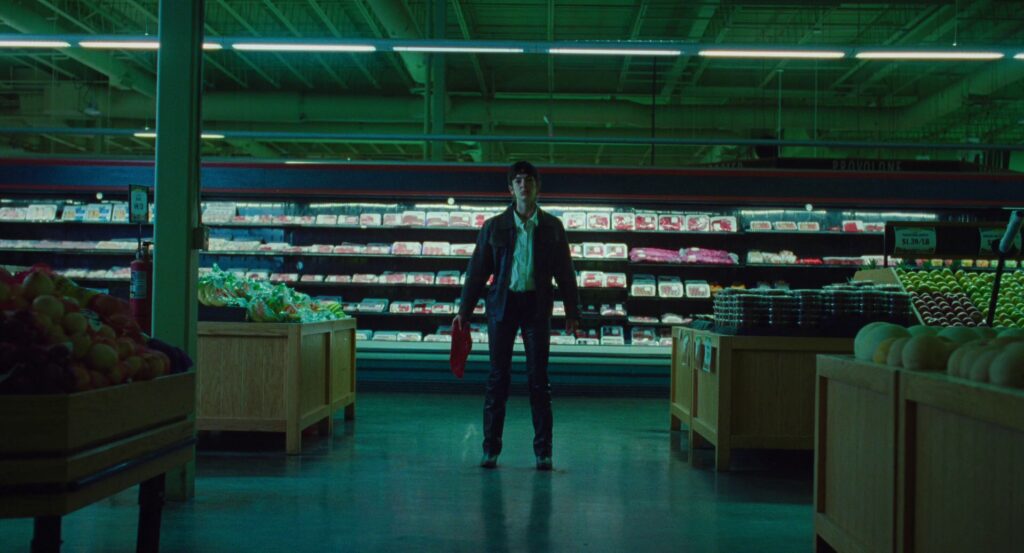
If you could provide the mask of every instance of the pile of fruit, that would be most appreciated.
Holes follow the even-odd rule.
[[[944,371],[952,376],[1009,387],[1024,388],[1024,329],[955,326],[951,327],[935,327],[920,325],[906,328],[888,323],[872,323],[862,328],[855,338],[854,352],[857,359],[913,370],[932,371]]]
[[[94,389],[133,381],[148,380],[171,372],[171,360],[165,353],[147,347],[148,340],[132,317],[127,303],[111,296],[78,286],[69,279],[51,272],[46,267],[36,267],[15,276],[0,268],[0,393],[32,394],[41,393],[64,393]]]
[[[1018,271],[1009,271],[1004,273],[1001,279],[997,309],[994,321],[996,325],[1001,326],[1024,328],[1024,272]],[[990,298],[996,274],[992,272],[977,273],[958,270],[955,274],[959,283],[983,315],[987,317]]]
[[[348,317],[337,302],[320,302],[303,293],[298,292],[284,284],[272,284],[263,280],[252,279],[221,270],[218,266],[214,265],[212,272],[200,277],[198,285],[198,299],[202,305],[216,307],[228,306],[246,308],[249,321],[260,322],[314,322],[334,320]]]
[[[902,284],[912,294],[914,304],[925,324],[943,326],[953,325],[972,326],[983,324],[988,314],[988,306],[995,277],[994,272],[973,272],[960,269],[954,271],[949,268],[910,271],[899,268],[896,272]],[[1024,328],[1024,271],[1007,271],[1002,277],[997,311],[994,320],[995,326]]]

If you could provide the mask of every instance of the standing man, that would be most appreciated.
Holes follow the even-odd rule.
[[[504,212],[486,221],[478,236],[475,250],[467,270],[459,311],[452,324],[459,327],[466,325],[490,275],[495,275],[486,295],[491,370],[486,387],[483,426],[484,433],[482,467],[495,469],[502,446],[502,436],[510,385],[511,360],[516,333],[521,330],[526,354],[526,368],[535,436],[534,445],[537,470],[552,470],[552,415],[548,364],[553,296],[552,276],[557,283],[566,309],[565,331],[574,334],[579,326],[580,307],[576,279],[565,230],[558,218],[540,209],[536,203],[542,184],[537,170],[530,162],[518,161],[509,168],[507,179],[513,202]]]

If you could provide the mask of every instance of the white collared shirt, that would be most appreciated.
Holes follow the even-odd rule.
[[[516,229],[516,236],[509,289],[514,292],[535,291],[534,268],[534,232],[538,222],[538,214],[539,208],[535,207],[532,216],[525,222],[517,213],[513,213]]]

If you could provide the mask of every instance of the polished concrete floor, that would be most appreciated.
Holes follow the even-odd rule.
[[[696,467],[688,463],[685,434],[668,432],[667,400],[556,397],[554,473],[539,473],[533,467],[531,422],[526,397],[511,399],[503,452],[496,470],[479,469],[482,398],[464,395],[365,394],[360,395],[356,422],[336,425],[333,437],[305,436],[302,456],[284,456],[282,437],[227,434],[204,437],[197,461],[197,496],[189,502],[168,504],[163,516],[162,552],[348,551],[531,552],[594,551],[779,552],[810,551],[812,542],[812,489],[810,456],[779,453],[733,457],[740,470],[725,474],[714,474],[705,451],[699,453]],[[133,551],[136,525],[136,493],[134,489],[64,517],[64,551]],[[0,520],[0,552],[29,551],[31,520]]]

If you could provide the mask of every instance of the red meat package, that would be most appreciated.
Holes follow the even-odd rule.
[[[403,242],[394,242],[391,248],[391,252],[393,255],[414,256],[422,254],[422,244],[419,242],[414,242],[407,241]]]
[[[776,221],[774,224],[774,229],[777,231],[787,231],[785,232],[796,231],[798,228],[797,222],[792,221]]]
[[[626,244],[622,243],[609,243],[604,245],[604,257],[607,259],[627,259],[628,255],[628,248]]]
[[[389,255],[391,250],[391,245],[387,244],[370,243],[365,246],[364,253],[368,255]]]
[[[339,283],[352,283],[352,275],[346,275],[336,274],[334,275],[328,275],[325,279],[326,282]]]
[[[710,219],[710,229],[714,232],[737,232],[737,221],[735,217],[731,216],[717,216]]]
[[[771,231],[773,227],[771,221],[760,220],[750,221],[750,230],[756,232],[760,232]]]
[[[707,215],[697,214],[689,214],[685,216],[685,230],[689,232],[705,232],[709,230],[710,226],[710,220]]]
[[[430,312],[433,314],[454,314],[454,303],[448,302],[437,302],[430,305]]]
[[[300,277],[300,282],[323,282],[325,278],[324,275],[312,274],[307,274]]]
[[[707,281],[691,280],[687,280],[685,283],[685,296],[689,298],[711,298],[711,288]]]
[[[395,301],[390,304],[389,311],[396,314],[407,314],[412,313],[413,309],[413,303],[406,301]]]
[[[587,214],[587,228],[594,230],[606,230],[610,229],[611,219],[609,213],[605,212],[591,212]]]
[[[618,212],[612,213],[612,228],[617,231],[633,231],[635,227],[635,217],[633,213]]]
[[[359,225],[366,227],[374,227],[381,226],[382,222],[381,214],[377,213],[362,213],[359,217]]]
[[[679,298],[684,297],[684,288],[682,282],[678,277],[664,276],[658,276],[658,294],[660,297],[671,298]]]
[[[817,232],[821,230],[820,224],[817,222],[810,221],[812,222],[802,222],[798,223],[798,230],[802,232]]]
[[[601,288],[605,287],[605,274],[600,271],[581,271],[581,286],[585,288]]]
[[[390,284],[405,284],[407,281],[407,273],[403,272],[392,272],[388,271],[383,274],[383,282]]]
[[[449,227],[449,212],[427,212],[426,217],[426,227]]]
[[[426,214],[422,211],[406,211],[402,213],[401,220],[401,226],[421,227],[425,225]]]
[[[483,227],[483,226],[486,221],[488,217],[488,213],[475,212],[472,216],[473,227],[479,228]]]
[[[847,220],[842,222],[842,232],[864,232],[864,226],[863,221],[859,220]]]
[[[572,211],[568,211],[562,214],[563,227],[568,230],[585,229],[587,228],[587,223],[586,214],[582,212]]]
[[[450,244],[450,255],[455,256],[471,256],[475,249],[475,243],[470,243],[468,244]]]
[[[675,214],[660,214],[658,217],[658,229],[662,231],[681,231],[683,227],[682,217]]]
[[[570,244],[570,251],[571,257],[576,258],[583,257],[584,248],[582,244]]]
[[[333,226],[338,224],[338,216],[333,214],[320,214],[316,216],[315,223],[317,225],[329,226]]]
[[[599,259],[605,257],[605,245],[602,243],[591,243],[583,243],[583,257]]]
[[[627,278],[625,273],[606,273],[605,282],[606,287],[611,288],[627,288]]]
[[[375,274],[365,273],[358,273],[353,275],[352,280],[353,283],[375,284],[379,282],[379,276]]]
[[[355,215],[339,215],[337,218],[337,225],[342,226],[354,227],[359,225],[359,216]]]
[[[466,228],[472,226],[472,214],[465,212],[452,212],[449,216],[449,227],[455,227]]]
[[[435,282],[435,274],[431,272],[415,272],[413,273],[409,273],[407,282],[411,284],[420,285],[433,285]]]
[[[459,271],[439,271],[437,275],[437,284],[445,286],[460,286],[460,275]]]
[[[338,254],[361,254],[366,253],[366,246],[361,244],[347,243],[343,243],[334,247],[333,253]]]
[[[402,218],[401,214],[397,213],[385,213],[382,217],[382,225],[387,227],[398,226],[401,224]]]
[[[333,253],[334,249],[334,245],[320,244],[315,244],[310,247],[310,253],[319,253],[326,254]]]
[[[291,224],[295,222],[294,217],[289,215],[278,215],[273,217],[273,223],[278,224]]]
[[[424,242],[422,249],[424,256],[446,256],[450,255],[450,244],[447,242]]]
[[[653,231],[658,229],[658,218],[657,214],[651,212],[635,213],[635,230],[640,231]]]

